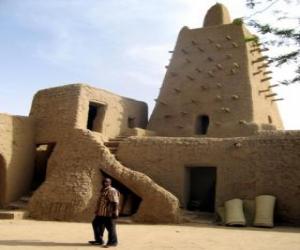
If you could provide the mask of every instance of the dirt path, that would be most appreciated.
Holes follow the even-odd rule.
[[[228,228],[213,226],[200,226],[192,225],[118,225],[119,239],[120,243],[118,247],[112,249],[126,249],[130,250],[141,249],[145,250],[164,249],[169,249],[226,250],[278,250],[300,250],[300,228],[288,228],[278,227],[274,229],[264,229],[260,230],[252,228]],[[86,242],[92,239],[92,233],[90,224],[84,223],[46,222],[25,220],[15,221],[10,221],[0,220],[0,250],[9,249],[20,249],[24,250],[31,249],[87,249],[96,248],[96,246],[89,246]]]

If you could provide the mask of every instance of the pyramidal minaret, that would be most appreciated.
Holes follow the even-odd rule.
[[[216,4],[208,10],[204,20],[203,28],[191,29],[183,27],[179,34],[175,49],[171,51],[172,57],[168,66],[161,90],[157,99],[155,107],[149,122],[148,129],[155,131],[159,136],[193,136],[228,137],[252,135],[262,130],[273,130],[284,128],[277,107],[277,101],[282,100],[273,91],[277,85],[270,83],[272,72],[268,69],[269,65],[268,58],[261,53],[267,48],[262,48],[258,42],[253,40],[253,36],[241,22],[232,22],[227,8],[221,4]]]

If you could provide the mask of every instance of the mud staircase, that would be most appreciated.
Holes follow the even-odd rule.
[[[28,194],[23,196],[18,200],[10,203],[9,205],[2,209],[0,209],[0,220],[3,219],[12,219],[10,220],[24,219],[28,218],[29,212],[28,214],[27,207],[28,203],[32,195],[32,193]]]
[[[117,136],[117,137],[109,139],[108,141],[104,143],[104,144],[117,159],[117,157],[116,156],[118,148],[118,147],[120,143],[121,142],[128,138],[128,136]]]
[[[104,144],[110,151],[115,157],[118,161],[117,156],[116,156],[120,142],[121,142],[128,138],[128,136],[118,136],[114,138],[111,138],[106,142]],[[130,216],[123,216],[121,215],[117,220],[118,223],[121,224],[132,224],[134,223],[132,217]]]

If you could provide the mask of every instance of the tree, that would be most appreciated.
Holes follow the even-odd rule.
[[[270,58],[272,59],[269,61],[278,67],[287,67],[287,65],[294,67],[295,75],[292,77],[288,77],[280,82],[283,84],[300,83],[300,67],[299,63],[300,59],[300,30],[299,26],[300,22],[300,17],[291,15],[291,10],[299,7],[300,1],[298,0],[246,0],[246,6],[254,12],[242,19],[250,26],[254,28],[261,34],[262,34],[263,40],[262,44],[266,45],[275,46],[282,48],[285,48],[285,52]],[[265,14],[271,11],[273,16],[277,21],[274,23],[269,23],[256,18],[261,14]],[[276,6],[280,2],[288,7],[281,11]],[[285,20],[290,25],[291,21],[296,24],[295,27],[287,27],[284,24]],[[275,6],[277,9],[272,11]]]

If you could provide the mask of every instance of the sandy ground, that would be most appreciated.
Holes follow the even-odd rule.
[[[182,225],[123,225],[118,225],[119,242],[119,246],[112,249],[128,249],[132,250],[139,249],[147,250],[162,249],[187,249],[208,250],[212,249],[217,250],[242,250],[246,249],[253,250],[300,250],[300,228],[292,228],[278,227],[274,229],[236,228],[231,228],[190,224]],[[0,220],[0,250],[7,249],[81,249],[102,248],[98,246],[88,246],[87,241],[93,238],[90,224],[82,223],[48,222],[25,220],[14,221],[4,220]]]

